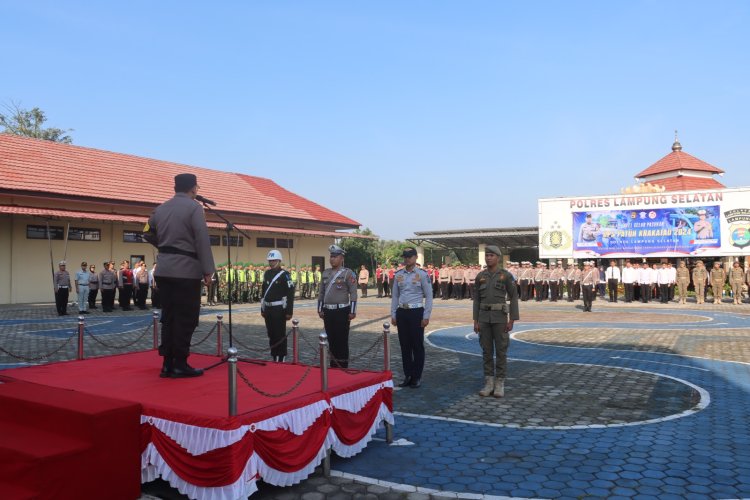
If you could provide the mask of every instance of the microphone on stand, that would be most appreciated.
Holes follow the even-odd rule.
[[[198,201],[208,205],[215,206],[218,204],[215,201],[208,199],[200,195],[196,195],[195,198]]]

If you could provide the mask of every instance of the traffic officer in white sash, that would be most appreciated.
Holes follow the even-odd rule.
[[[348,344],[350,323],[356,316],[357,284],[357,277],[353,271],[343,266],[345,251],[337,245],[331,245],[329,249],[330,255],[329,261],[332,267],[324,270],[322,274],[318,296],[318,310],[319,316],[324,322],[324,326],[328,339],[331,356],[330,367],[348,368],[349,348]]]

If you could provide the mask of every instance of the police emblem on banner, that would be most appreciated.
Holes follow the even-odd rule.
[[[549,249],[557,250],[569,248],[572,242],[572,237],[568,232],[563,231],[559,223],[556,221],[551,224],[548,230],[543,233],[540,239],[540,244],[546,249],[551,250]]]
[[[750,209],[742,208],[740,209],[735,209],[724,212],[724,216],[729,226],[729,241],[734,247],[743,248],[750,245]]]

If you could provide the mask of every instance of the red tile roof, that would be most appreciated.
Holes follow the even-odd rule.
[[[96,200],[134,202],[140,205],[153,206],[173,196],[173,177],[179,173],[192,173],[196,175],[203,195],[218,202],[221,210],[248,215],[256,215],[330,224],[340,228],[357,228],[358,222],[286,190],[270,179],[209,169],[130,155],[21,137],[0,132],[0,190],[8,192],[17,191],[89,198]],[[103,182],[105,178],[115,182]],[[147,186],[138,190],[138,185]]]
[[[12,214],[45,217],[58,217],[62,219],[73,219],[123,222],[145,224],[149,216],[128,215],[55,209],[51,209],[10,205],[0,205],[0,214]],[[240,224],[234,226],[244,231],[252,231],[292,235],[296,234],[308,236],[327,237],[333,237],[337,238],[348,237],[366,239],[376,239],[376,237],[352,233],[329,231],[288,228]],[[225,223],[208,222],[209,227],[215,229],[225,229]]]
[[[712,178],[683,176],[676,176],[667,178],[650,181],[652,184],[661,185],[665,187],[667,191],[687,191],[696,190],[719,189],[723,189],[727,187]]]
[[[705,162],[689,154],[682,151],[673,151],[652,165],[635,176],[637,178],[641,178],[652,175],[681,170],[689,170],[714,173],[717,174],[724,173],[724,171]]]

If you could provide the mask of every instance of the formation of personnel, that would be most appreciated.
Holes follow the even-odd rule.
[[[146,303],[149,291],[151,291],[153,307],[160,307],[157,289],[153,275],[156,265],[149,271],[144,261],[139,261],[132,270],[129,261],[123,259],[117,271],[115,261],[104,261],[101,272],[97,272],[96,265],[88,265],[86,261],[81,262],[81,268],[77,271],[72,279],[66,268],[66,261],[60,261],[58,265],[59,269],[53,274],[53,285],[57,312],[60,316],[68,314],[67,308],[71,290],[76,293],[76,300],[78,307],[78,314],[89,314],[90,309],[94,310],[98,309],[96,301],[101,291],[102,312],[108,313],[114,310],[115,295],[120,295],[118,300],[121,311],[131,311],[134,305],[142,310],[148,309]]]
[[[230,265],[225,264],[218,267],[212,278],[208,293],[208,304],[229,303],[231,289],[231,298],[233,303],[257,303],[262,299],[262,292],[263,276],[271,267],[266,264],[235,263]],[[294,286],[296,297],[300,299],[312,299],[316,298],[317,289],[321,281],[322,272],[319,265],[302,265],[298,271],[297,266],[293,265],[288,268],[282,267],[289,275]]]
[[[602,266],[597,267],[594,261],[582,262],[583,269],[576,264],[569,264],[564,267],[561,261],[548,264],[538,261],[534,264],[528,261],[508,263],[508,270],[516,280],[520,301],[556,301],[566,297],[569,302],[580,300],[585,270],[592,271],[587,281],[593,280],[593,301],[597,296],[604,297],[608,291],[610,302],[618,302],[621,286],[624,293],[624,302],[629,303],[637,301],[644,303],[657,300],[661,303],[668,303],[674,300],[677,291],[677,302],[685,305],[691,283],[698,304],[703,304],[710,289],[715,304],[721,303],[728,283],[734,304],[742,304],[743,295],[750,287],[750,269],[745,271],[737,260],[727,272],[717,260],[709,270],[702,261],[698,260],[692,270],[688,268],[685,261],[679,261],[676,267],[670,262],[648,264],[626,260],[622,269],[612,260],[606,269]],[[584,299],[584,310],[590,309]]]

